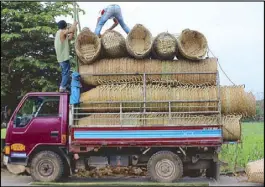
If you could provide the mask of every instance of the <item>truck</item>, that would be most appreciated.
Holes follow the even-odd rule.
[[[57,181],[64,177],[72,175],[73,171],[74,155],[78,153],[79,157],[78,162],[88,169],[100,163],[107,165],[118,166],[146,166],[148,175],[152,181],[161,182],[176,182],[184,176],[196,177],[201,176],[204,171],[207,177],[219,180],[220,172],[220,163],[218,157],[222,144],[226,143],[223,139],[221,119],[220,85],[219,81],[219,76],[218,72],[196,73],[192,72],[178,73],[160,73],[165,75],[174,74],[189,74],[193,75],[204,74],[216,74],[216,86],[218,89],[218,98],[215,100],[190,100],[150,101],[146,100],[146,87],[151,73],[136,73],[131,75],[142,77],[141,85],[143,86],[143,99],[139,101],[108,101],[102,102],[96,101],[92,105],[101,109],[103,104],[110,106],[114,104],[119,106],[119,112],[92,112],[88,112],[80,105],[69,105],[69,94],[56,92],[31,92],[26,94],[22,99],[14,111],[8,124],[6,138],[6,143],[4,151],[4,163],[14,165],[22,165],[28,168],[31,176],[35,181]],[[216,114],[218,123],[217,124],[197,125],[193,124],[175,125],[171,123],[173,117],[175,113],[184,114],[194,114],[209,115]],[[190,111],[178,112],[173,112],[172,107],[172,103],[182,103],[182,105],[194,103],[203,103],[216,102],[218,107],[214,110],[204,111],[195,110],[191,107]],[[134,123],[127,123],[129,119],[125,119],[128,103],[138,103],[140,107],[133,113],[141,117],[141,126]],[[159,123],[152,125],[146,125],[147,116],[151,114],[162,114],[167,118],[169,125],[163,125]],[[96,125],[90,124],[79,126],[78,122],[83,116],[99,115],[102,125]],[[147,103],[159,103],[168,107],[168,110],[161,112],[158,110],[151,112],[147,108]],[[118,123],[113,126],[104,124],[107,120],[114,120],[107,116],[113,116],[114,113],[117,117]],[[108,76],[116,74],[87,74],[82,76]],[[206,103],[204,107],[209,107]],[[128,76],[125,72],[123,75]]]

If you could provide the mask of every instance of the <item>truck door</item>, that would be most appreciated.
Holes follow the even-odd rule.
[[[61,143],[62,120],[61,116],[62,110],[60,103],[60,96],[36,96],[28,96],[24,101],[21,107],[17,111],[14,115],[10,122],[8,131],[9,133],[7,139],[8,144],[11,146],[11,159],[14,163],[17,157],[18,158],[23,160],[22,157],[27,157],[29,153],[33,150],[33,148],[39,145],[56,145]]]

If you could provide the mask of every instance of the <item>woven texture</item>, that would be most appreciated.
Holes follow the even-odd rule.
[[[177,60],[169,61],[153,60],[149,59],[139,60],[128,58],[121,58],[119,59],[103,59],[96,62],[90,65],[84,65],[79,67],[79,71],[84,82],[89,85],[94,85],[94,86],[103,84],[124,83],[138,83],[143,81],[142,76],[136,75],[130,75],[100,76],[87,76],[83,74],[92,74],[115,73],[162,73],[167,72],[171,73],[184,72],[217,72],[217,58],[210,58],[203,60],[201,60],[198,64],[188,60]],[[146,75],[148,82],[159,83],[174,84],[203,85],[216,85],[216,78],[215,74],[179,74],[175,75]]]
[[[206,39],[204,35],[201,33],[197,31],[186,29],[182,31],[182,32],[178,39],[178,51],[179,53],[178,58],[183,59],[180,57],[184,57],[191,60],[198,60],[203,59],[207,52],[208,48],[208,44]]]
[[[163,32],[156,36],[154,39],[152,47],[152,57],[157,59],[164,60],[173,60],[176,55],[177,49],[177,40],[172,34],[165,32]]]
[[[106,55],[106,57],[114,58],[123,57],[127,56],[127,52],[126,48],[125,39],[119,32],[112,30],[108,31],[106,31],[103,35],[101,40],[102,42],[102,46]]]
[[[125,84],[121,85],[102,85],[82,94],[81,95],[80,101],[83,102],[82,106],[91,107],[90,111],[119,111],[119,104],[102,104],[101,108],[93,109],[93,104],[88,103],[94,101],[102,101],[106,102],[111,101],[143,101],[143,86],[139,85],[128,85]],[[174,87],[159,85],[146,85],[146,101],[180,100],[217,100],[218,96],[218,91],[215,86],[201,87],[190,87],[186,86],[178,87]],[[255,116],[255,100],[249,99],[249,95],[245,92],[243,86],[226,86],[221,88],[221,108],[222,114],[241,114],[244,116]],[[193,111],[217,111],[217,106],[218,106],[216,102],[194,102],[192,103],[172,103],[172,111],[182,112]],[[168,111],[168,104],[164,103],[147,103],[147,107],[153,107],[146,110],[150,111]],[[124,106],[131,107],[135,107],[139,109],[139,104],[128,103]],[[125,111],[131,112],[132,109],[127,108]],[[103,107],[110,107],[109,110]]]
[[[86,64],[90,64],[92,63],[100,56],[101,52],[101,42],[97,35],[96,35],[87,28],[85,29],[83,29],[77,37],[75,44],[75,48],[76,52],[77,55],[80,60],[80,63]]]
[[[137,59],[141,59],[144,58],[149,57],[152,47],[152,35],[150,31],[142,25],[140,24],[136,24],[131,30],[127,36],[126,41],[126,47],[129,54],[133,57]]]
[[[199,125],[217,125],[217,119],[218,119],[216,115],[205,116],[201,115],[187,115],[173,114],[171,120],[169,120],[168,115],[162,114],[149,114],[145,115],[146,122],[144,124],[143,114],[140,115],[127,113],[122,114],[123,119],[121,122],[119,114],[113,114],[94,114],[87,117],[84,117],[78,120],[77,126],[84,127],[107,127],[128,126],[136,127],[141,126],[152,126],[156,125],[165,126],[176,126]],[[225,141],[235,141],[240,140],[241,136],[241,127],[240,123],[241,115],[229,115],[227,116],[222,116],[221,124],[223,125],[223,137]]]
[[[246,167],[246,173],[248,177],[248,181],[251,182],[260,183],[264,184],[264,159],[261,159],[253,162],[249,162]]]

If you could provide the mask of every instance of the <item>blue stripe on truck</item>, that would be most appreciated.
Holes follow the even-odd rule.
[[[221,129],[216,129],[212,130],[141,130],[109,131],[81,131],[75,130],[74,133],[74,138],[77,139],[103,139],[101,138],[108,139],[115,139],[126,138],[130,139],[135,138],[194,138],[215,137],[222,137],[222,134]]]

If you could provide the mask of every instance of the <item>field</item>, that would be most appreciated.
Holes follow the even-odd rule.
[[[229,165],[225,167],[221,167],[223,172],[230,171],[235,171],[235,169],[238,169],[245,168],[246,164],[250,161],[258,160],[259,159],[264,158],[264,122],[261,122],[257,123],[243,123],[242,126],[242,144],[223,145],[222,150],[220,155],[220,159],[225,162]]]

